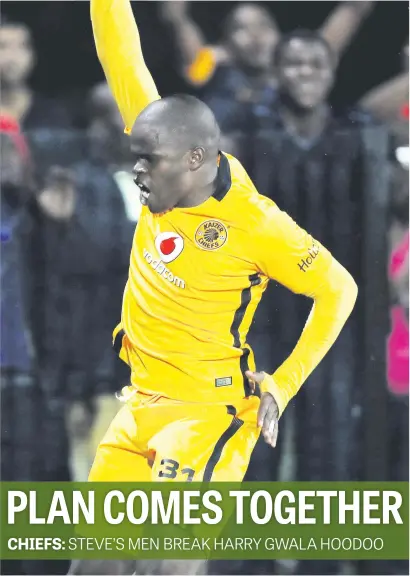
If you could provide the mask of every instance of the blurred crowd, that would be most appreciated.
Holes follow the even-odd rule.
[[[213,110],[223,132],[223,150],[239,157],[261,193],[270,197],[333,252],[356,278],[360,295],[354,314],[326,360],[319,366],[281,422],[280,441],[275,452],[262,443],[256,449],[246,478],[250,480],[408,480],[409,301],[408,146],[408,41],[403,38],[402,72],[369,90],[354,107],[332,107],[329,98],[338,74],[339,62],[374,10],[376,2],[334,2],[324,23],[317,31],[298,28],[283,35],[275,18],[275,3],[232,3],[219,43],[209,44],[198,22],[193,19],[189,2],[181,1],[158,4],[157,16],[172,35],[180,75],[192,93],[200,96]],[[131,243],[141,208],[131,173],[133,164],[121,119],[105,83],[91,87],[76,115],[63,99],[39,94],[29,83],[36,61],[36,51],[28,25],[3,18],[0,27],[1,249],[1,468],[2,480],[85,480],[97,445],[117,408],[115,392],[128,382],[128,371],[111,349],[111,332],[119,318]],[[308,314],[310,303],[272,283],[263,299],[249,335],[259,370],[273,371],[294,346]],[[278,567],[269,562],[237,563],[210,565],[209,573],[340,573],[340,566],[330,563],[290,564]],[[45,567],[21,566],[20,573],[41,573]],[[399,568],[393,564],[387,570],[395,574]]]

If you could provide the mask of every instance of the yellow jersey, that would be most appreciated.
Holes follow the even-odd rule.
[[[255,368],[253,354],[245,340],[254,314],[270,277],[296,291],[306,293],[329,265],[331,258],[330,254],[301,229],[271,201],[259,195],[241,164],[233,157],[221,153],[215,192],[206,202],[194,208],[175,209],[163,215],[154,215],[144,206],[136,230],[132,248],[128,282],[124,294],[121,325],[116,330],[115,341],[121,356],[131,367],[133,383],[140,388],[185,401],[232,401],[250,393],[244,371]]]
[[[270,277],[295,292],[311,297],[314,301],[307,323],[294,350],[272,376],[266,375],[260,390],[272,393],[282,414],[288,402],[331,347],[351,312],[357,295],[357,287],[350,275],[325,249],[270,200],[259,195],[241,164],[233,157],[220,152],[215,193],[202,204],[193,208],[175,208],[163,215],[155,215],[143,206],[132,247],[128,282],[124,293],[121,324],[114,330],[114,344],[122,359],[130,365],[132,383],[140,389],[184,401],[232,402],[250,393],[243,373],[249,368],[255,370],[253,355],[245,340],[253,315]],[[97,53],[129,134],[138,115],[146,106],[160,97],[143,58],[138,31],[129,0],[91,0],[91,17]]]

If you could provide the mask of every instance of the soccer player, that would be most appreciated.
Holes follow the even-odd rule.
[[[219,129],[210,108],[191,96],[160,97],[142,54],[137,26],[128,0],[91,0],[91,15],[98,56],[125,123],[135,161],[135,181],[143,207],[132,246],[129,277],[124,293],[121,322],[114,331],[114,347],[131,369],[131,385],[122,391],[123,405],[98,448],[90,476],[91,481],[242,481],[259,433],[273,447],[276,442],[279,419],[291,399],[331,347],[351,313],[358,291],[351,276],[318,241],[312,238],[272,201],[259,194],[239,161],[219,150]],[[297,292],[313,299],[313,307],[304,329],[292,353],[273,375],[257,372],[246,337],[253,315],[270,278]]]

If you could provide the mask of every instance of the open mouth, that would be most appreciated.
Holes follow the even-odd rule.
[[[142,183],[138,181],[135,179],[134,181],[137,186],[140,190],[140,198],[141,204],[146,205],[147,205],[148,200],[150,192],[149,188]]]

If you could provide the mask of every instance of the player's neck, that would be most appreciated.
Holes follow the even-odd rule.
[[[299,137],[307,139],[313,139],[321,135],[328,122],[330,112],[328,104],[324,103],[321,105],[309,110],[297,110],[291,107],[284,105],[280,107],[281,118],[287,130]]]
[[[205,187],[197,189],[193,191],[182,200],[177,206],[179,208],[191,208],[199,206],[205,202],[211,197],[214,192],[213,182]]]
[[[182,208],[190,208],[199,206],[208,200],[215,192],[215,183],[218,171],[216,164],[212,164],[208,166],[203,166],[202,173],[197,186],[179,202],[177,207]]]

